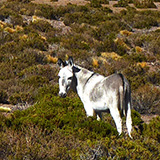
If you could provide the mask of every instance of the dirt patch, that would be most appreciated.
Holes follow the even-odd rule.
[[[157,117],[159,115],[155,115],[152,114],[148,115],[141,115],[141,117],[144,122],[144,123],[149,124],[152,119]]]

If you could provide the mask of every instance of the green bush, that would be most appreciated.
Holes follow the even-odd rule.
[[[156,8],[156,6],[153,2],[155,1],[153,0],[147,0],[139,1],[141,0],[137,0],[133,1],[134,5],[138,8]]]
[[[34,75],[32,76],[31,76],[23,80],[23,83],[27,85],[32,85],[30,86],[38,87],[43,86],[41,85],[45,84],[49,82],[47,78],[42,76]]]
[[[32,94],[31,93],[19,92],[21,93],[16,93],[12,94],[9,98],[9,103],[15,105],[19,104],[23,104],[24,102],[24,104],[28,102],[31,103],[34,101],[34,98]]]
[[[133,91],[138,88],[145,85],[147,82],[147,78],[146,73],[148,69],[149,68],[143,68],[140,66],[134,65],[132,65],[126,69],[125,68],[123,72],[124,74],[127,78],[129,81],[131,85],[131,87]]]
[[[0,103],[6,103],[8,99],[8,95],[7,94],[4,90],[0,90]]]
[[[145,123],[143,133],[145,137],[149,137],[155,140],[158,140],[159,143],[160,133],[159,134],[160,123],[160,117],[159,116],[155,118],[149,123],[151,124],[146,125]]]
[[[143,28],[150,28],[152,26],[158,26],[158,23],[155,17],[151,16],[136,15],[135,16],[133,20],[133,27],[142,29]]]
[[[46,94],[43,99],[33,107],[25,111],[16,111],[12,117],[14,118],[12,118],[7,120],[6,124],[8,124],[13,128],[19,129],[23,126],[27,126],[30,124],[36,125],[44,129],[47,129],[48,131],[52,131],[56,129],[59,129],[66,134],[72,134],[76,136],[80,139],[88,139],[88,138],[92,139],[92,138],[96,139],[102,137],[111,136],[111,134],[117,134],[116,129],[112,127],[108,124],[104,122],[97,122],[99,121],[92,119],[94,118],[86,118],[86,116],[84,112],[83,106],[81,102],[78,98],[71,99],[71,98],[62,99],[58,97],[52,96],[50,94]]]
[[[141,125],[143,121],[142,121],[140,113],[134,110],[132,110],[131,115],[132,119],[132,123],[134,127],[136,125],[140,126]]]
[[[68,37],[64,39],[61,39],[62,42],[64,47],[68,49],[71,49],[69,48],[74,49],[85,50],[89,50],[90,48],[89,44],[86,42],[86,40],[80,35],[76,34],[74,35],[75,36],[71,35]]]
[[[41,32],[50,32],[52,29],[53,28],[50,23],[44,20],[39,20],[36,22],[30,23],[30,26],[34,28],[33,29],[37,30]]]
[[[152,71],[154,72],[148,73],[147,77],[148,76],[147,78],[149,82],[153,84],[158,86],[159,84],[160,86],[160,72],[158,71],[159,72]]]
[[[90,2],[90,6],[96,8],[102,7],[101,2],[98,0],[91,0]]]
[[[22,26],[23,24],[23,19],[21,15],[14,15],[12,16],[11,17],[11,22],[13,26],[19,25]]]
[[[128,0],[122,0],[118,1],[118,3],[113,6],[115,7],[127,7],[128,5]]]

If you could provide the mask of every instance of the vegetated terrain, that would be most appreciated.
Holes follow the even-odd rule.
[[[120,0],[114,8],[119,7],[125,8],[117,13],[104,5],[110,3],[105,0],[89,0],[87,4],[83,5],[70,4],[62,6],[32,3],[28,0],[9,0],[0,4],[0,103],[4,106],[9,106],[12,110],[0,107],[0,110],[9,112],[0,112],[0,159],[32,159],[36,160],[41,159],[83,159],[87,160],[108,159],[120,159],[124,160],[133,159],[147,159],[156,160],[160,159],[160,70],[160,17],[160,10],[137,10],[138,7],[143,8],[156,7],[152,0],[137,1]],[[106,76],[116,72],[124,74],[131,84],[132,92],[132,99],[133,139],[130,139],[125,133],[119,137],[115,128],[115,125],[110,114],[106,113],[103,116],[103,121],[98,122],[95,117],[86,117],[82,102],[71,90],[67,98],[63,99],[58,96],[58,78],[57,76],[59,69],[56,63],[58,58],[66,59],[70,56],[73,56],[75,63]],[[154,116],[150,122],[144,123],[140,115]],[[135,7],[131,7],[133,2]],[[124,122],[124,131],[126,130]],[[57,2],[52,1],[53,4]]]

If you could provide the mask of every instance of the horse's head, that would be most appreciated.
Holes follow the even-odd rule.
[[[65,98],[67,95],[68,90],[70,89],[74,73],[73,72],[73,65],[74,67],[73,59],[71,56],[68,60],[68,61],[63,62],[62,59],[58,59],[58,65],[60,66],[60,70],[58,75],[59,77],[59,95],[63,98]]]

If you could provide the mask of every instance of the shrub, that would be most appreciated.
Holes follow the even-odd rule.
[[[97,24],[99,21],[103,21],[105,19],[104,14],[103,16],[101,12],[96,10],[97,11],[94,11],[91,15],[88,11],[87,13],[85,12],[79,12],[69,13],[65,14],[64,18],[64,22],[66,25],[70,25],[75,22],[80,24],[83,23],[87,23],[93,25]]]
[[[102,3],[98,0],[91,0],[90,2],[90,6],[96,8],[102,7],[101,4]]]
[[[42,76],[34,75],[32,76],[31,76],[23,80],[23,83],[27,85],[27,84],[35,87],[39,87],[43,85],[44,84],[48,83],[49,82],[47,78]]]
[[[31,2],[31,0],[6,0],[9,2],[16,2],[14,1],[18,2],[27,3]]]
[[[120,2],[119,0],[117,4],[114,4],[114,7],[127,7],[128,5],[128,0],[120,0]]]
[[[156,8],[156,6],[153,2],[153,0],[147,0],[139,1],[141,0],[136,0],[132,2],[134,3],[134,5],[138,8]]]
[[[57,15],[58,16],[57,12],[59,12],[56,10],[59,10],[55,8],[57,7],[53,7],[49,5],[45,4],[41,4],[37,6],[36,9],[36,10],[40,10],[37,12],[35,12],[35,15],[42,17],[44,17],[48,19],[58,19]]]
[[[147,78],[149,82],[157,86],[160,85],[160,71],[156,72],[158,71],[152,71],[154,72],[150,72],[147,74]]]
[[[3,19],[7,19],[10,15],[14,15],[14,11],[8,8],[2,8],[0,11],[0,15],[4,16],[3,17]]]
[[[28,103],[33,103],[34,99],[33,95],[31,94],[33,93],[18,92],[20,93],[15,93],[10,96],[9,99],[9,103],[15,105],[30,102]]]
[[[23,24],[23,19],[21,15],[14,15],[12,16],[11,17],[11,22],[13,26],[18,25],[22,26]]]
[[[160,121],[160,117],[159,116],[155,118],[149,123],[151,124],[146,125],[145,123],[143,133],[145,137],[149,137],[153,139],[151,140],[155,139],[153,140],[158,140],[159,143],[160,133],[159,134]],[[148,147],[151,145],[146,146]]]
[[[135,16],[133,20],[133,27],[141,29],[144,28],[150,28],[152,26],[158,26],[158,23],[155,17],[151,16],[146,16],[135,14]]]
[[[7,94],[4,90],[0,90],[0,103],[6,103],[8,99],[8,95]]]
[[[147,60],[147,58],[145,54],[143,53],[133,53],[130,55],[125,55],[124,57],[128,59],[130,59],[130,61],[135,62],[146,62]]]
[[[133,109],[131,113],[132,121],[132,125],[134,126],[138,125],[139,127],[141,125],[143,121],[142,121],[140,113]]]
[[[74,36],[72,35],[71,34],[68,38],[62,39],[63,45],[65,48],[70,49],[70,48],[73,49],[88,50],[90,49],[89,45],[86,41],[81,35],[75,34]]]
[[[72,136],[67,136],[61,133],[57,130],[50,133],[35,126],[32,125],[26,128],[24,126],[23,131],[16,131],[8,129],[3,132],[0,133],[0,145],[2,146],[0,149],[1,153],[0,158],[5,159],[10,159],[8,158],[15,159],[23,159],[24,157],[28,159],[57,159],[71,159],[70,150],[74,149],[78,149],[80,145],[78,141]]]
[[[33,29],[37,30],[41,32],[50,32],[52,29],[53,28],[50,23],[44,20],[37,20],[36,22],[30,23],[30,26],[34,28]]]
[[[143,68],[139,65],[140,66],[135,65],[131,65],[131,66],[125,69],[124,70],[123,72],[126,77],[129,81],[131,85],[131,87],[133,91],[141,86],[145,86],[143,85],[147,83],[147,79],[146,72],[148,69],[149,68]]]
[[[15,77],[15,75],[13,71],[13,67],[12,69],[11,64],[10,62],[5,62],[7,63],[2,62],[1,64],[0,62],[0,72],[1,70],[0,75],[0,80],[4,80],[9,79]]]
[[[117,134],[116,129],[112,127],[108,124],[103,122],[99,122],[95,120],[92,118],[86,118],[82,104],[78,98],[71,99],[71,98],[62,99],[58,97],[52,96],[50,94],[46,94],[43,99],[41,99],[39,103],[33,107],[25,111],[16,111],[13,117],[15,117],[7,121],[6,123],[13,128],[19,128],[19,129],[24,125],[28,126],[31,122],[31,124],[35,124],[40,127],[49,131],[53,131],[55,129],[59,129],[67,134],[75,135],[76,136],[80,139],[94,138],[98,138],[106,136],[110,136],[112,134]],[[84,131],[85,129],[85,133],[84,135]]]
[[[40,35],[39,35],[36,33],[30,33],[28,36],[27,42],[25,42],[26,47],[30,48],[37,49],[44,51],[46,51],[48,46],[47,45],[43,40],[44,39],[41,39]]]
[[[158,88],[151,85],[147,85],[147,84],[143,86],[138,88],[133,94],[134,105],[134,109],[141,113],[145,113],[149,114],[150,113],[159,114],[160,112],[160,111],[158,106],[160,105],[159,101],[160,95],[160,90]]]

